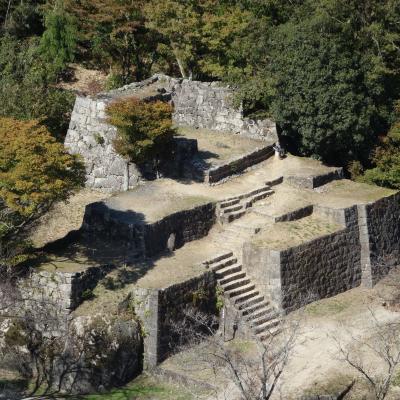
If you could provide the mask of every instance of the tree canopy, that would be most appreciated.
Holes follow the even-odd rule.
[[[48,131],[44,126],[35,121],[20,121],[9,118],[0,118],[0,255],[6,244],[11,246],[16,239],[23,237],[32,223],[49,210],[55,202],[66,200],[72,192],[80,187],[84,180],[84,168],[76,156],[68,154],[66,150]]]
[[[148,0],[131,1],[109,0],[22,0],[17,2],[0,0],[0,116],[22,119],[38,119],[61,141],[66,131],[73,95],[57,88],[57,84],[68,72],[68,63],[72,61],[108,72],[108,88],[144,79],[157,72],[205,81],[220,80],[236,88],[235,105],[242,104],[245,114],[272,117],[277,123],[282,140],[293,153],[317,158],[329,163],[346,167],[350,161],[358,161],[364,169],[377,167],[376,154],[381,154],[382,142],[395,120],[394,105],[400,97],[400,2],[395,0],[294,0],[287,2],[276,0],[168,0],[164,1]]]
[[[172,126],[172,106],[167,103],[159,101],[153,102],[145,102],[133,97],[115,101],[109,104],[107,108],[107,112],[109,116],[108,121],[117,128],[117,136],[113,144],[116,151],[130,161],[136,164],[142,164],[153,159],[167,151],[168,147],[175,132]]]

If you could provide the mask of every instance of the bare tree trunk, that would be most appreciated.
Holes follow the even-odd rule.
[[[8,2],[5,18],[4,23],[3,25],[5,29],[6,25],[6,24],[8,17],[11,5],[12,0],[9,0]]]
[[[173,51],[174,54],[180,71],[182,78],[187,79],[187,73],[183,62],[179,56],[178,53],[178,51],[174,45],[172,45]]]

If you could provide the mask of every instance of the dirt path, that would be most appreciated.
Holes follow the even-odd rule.
[[[374,375],[379,374],[385,367],[382,362],[371,350],[360,352],[360,346],[354,342],[354,337],[359,337],[370,340],[374,337],[373,331],[376,325],[371,314],[371,310],[380,324],[391,323],[400,323],[400,313],[391,311],[385,308],[379,295],[386,285],[382,282],[373,289],[357,288],[328,299],[321,300],[313,303],[303,309],[291,314],[289,319],[301,319],[301,327],[294,350],[281,378],[280,383],[271,400],[298,400],[303,394],[314,395],[334,394],[341,391],[355,378],[359,378],[356,372],[341,359],[337,342],[343,347],[351,345],[355,355],[362,354],[366,365]],[[178,372],[198,381],[202,381],[219,388],[218,394],[212,393],[206,400],[240,400],[239,392],[232,380],[226,378],[222,368],[214,370],[206,365],[196,368],[196,360],[202,359],[194,347],[186,352],[178,354],[170,358],[163,363],[165,368]],[[369,400],[370,389],[359,379],[351,392],[345,400]],[[400,387],[392,386],[388,400],[398,400],[400,396]],[[251,342],[237,340],[237,345],[242,346],[251,345]],[[227,342],[228,347],[234,342]]]

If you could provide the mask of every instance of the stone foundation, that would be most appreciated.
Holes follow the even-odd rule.
[[[243,254],[243,262],[250,276],[255,280],[277,309],[287,312],[292,311],[312,301],[323,298],[332,296],[358,286],[361,282],[361,264],[360,260],[361,248],[359,239],[357,206],[348,208],[333,210],[330,216],[336,222],[341,223],[344,228],[332,234],[323,236],[301,245],[283,250],[273,250],[256,246],[251,243],[245,243]]]
[[[48,303],[52,304],[60,310],[63,310],[68,313],[78,307],[84,299],[84,293],[94,289],[99,281],[109,272],[115,267],[109,265],[98,266],[90,267],[81,272],[70,273],[68,272],[60,272],[34,271],[27,278],[20,280],[19,288],[23,297],[30,304],[26,304],[27,309],[35,309],[35,304],[39,304],[44,301]]]
[[[359,220],[359,227],[361,247],[361,259],[363,271],[363,284],[367,287],[371,287],[381,278],[386,275],[392,267],[399,264],[400,260],[400,192],[394,195],[383,198],[375,202],[358,206]]]
[[[174,108],[173,120],[177,124],[187,125],[197,128],[206,128],[211,130],[228,132],[271,142],[278,141],[275,122],[268,120],[255,120],[244,118],[242,110],[232,107],[230,99],[233,93],[230,88],[218,86],[214,83],[208,83],[171,78],[163,75],[157,75],[145,81],[128,85],[120,89],[101,94],[96,97],[77,97],[72,114],[69,128],[65,141],[65,145],[72,154],[79,154],[83,157],[86,167],[86,186],[111,192],[127,190],[136,186],[143,176],[141,170],[134,165],[127,162],[115,152],[112,143],[116,136],[116,128],[106,123],[106,115],[105,111],[107,104],[118,98],[137,94],[148,86],[156,84],[160,93],[156,95],[149,95],[143,99],[148,101],[155,100],[172,101]],[[218,173],[211,173],[210,181],[214,181],[212,175]]]
[[[307,176],[286,176],[285,181],[294,186],[299,188],[306,189],[313,189],[324,185],[332,181],[337,180],[343,179],[343,168],[334,168],[332,171],[324,174],[315,175]]]
[[[169,215],[160,220],[153,223],[145,223],[144,219],[139,215],[131,211],[120,211],[111,209],[101,202],[89,204],[86,209],[84,218],[83,229],[83,235],[89,237],[98,238],[115,242],[120,246],[127,248],[134,252],[136,251],[138,255],[150,257],[158,254],[164,251],[168,250],[168,241],[172,234],[175,236],[174,243],[174,248],[180,248],[186,243],[206,236],[216,220],[216,206],[213,202],[195,207],[191,209],[179,211]]]
[[[162,361],[170,354],[176,350],[178,346],[185,344],[185,338],[178,334],[179,330],[179,325],[185,317],[185,312],[189,310],[197,310],[207,314],[216,314],[216,280],[213,272],[205,272],[204,274],[181,283],[175,284],[166,288],[160,289],[135,288],[131,296],[137,313],[141,319],[145,333],[144,342],[144,363],[146,368],[152,368]]]

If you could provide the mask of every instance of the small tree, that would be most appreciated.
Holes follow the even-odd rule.
[[[131,162],[139,165],[151,160],[156,161],[160,155],[168,150],[175,132],[172,126],[172,106],[166,103],[160,101],[154,102],[147,102],[141,101],[136,98],[128,98],[112,102],[107,108],[107,112],[109,116],[108,122],[117,127],[117,136],[113,143],[116,151]]]
[[[396,372],[400,364],[400,326],[397,322],[393,323],[383,322],[379,321],[375,312],[370,310],[371,319],[370,320],[371,326],[369,331],[371,335],[367,338],[351,335],[351,340],[350,345],[344,346],[340,341],[336,340],[340,359],[356,371],[361,379],[369,386],[374,400],[385,400],[389,394],[391,385],[396,376]],[[377,368],[377,361],[381,364]]]
[[[382,141],[381,145],[374,150],[372,160],[375,165],[375,167],[366,171],[364,175],[361,179],[369,183],[373,183],[382,186],[390,187],[396,189],[400,189],[400,102],[397,102],[395,109],[397,116],[397,121],[392,126],[386,137]]]
[[[254,336],[247,343],[250,347],[244,350],[233,343],[225,340],[224,336],[218,330],[218,319],[214,316],[210,316],[192,309],[185,311],[184,318],[174,325],[174,331],[182,340],[181,350],[196,348],[195,352],[196,356],[190,361],[185,358],[183,368],[197,370],[202,368],[212,370],[216,377],[223,377],[235,386],[240,400],[269,400],[278,390],[279,381],[291,356],[299,334],[300,326],[299,320],[282,319],[279,324],[279,334],[272,332],[264,339]],[[216,398],[221,398],[217,392]]]
[[[46,29],[41,39],[41,50],[47,59],[52,61],[53,65],[57,71],[61,71],[65,68],[67,63],[73,61],[77,38],[77,29],[73,17],[65,11],[63,0],[57,0],[52,10],[45,15],[45,25]]]

